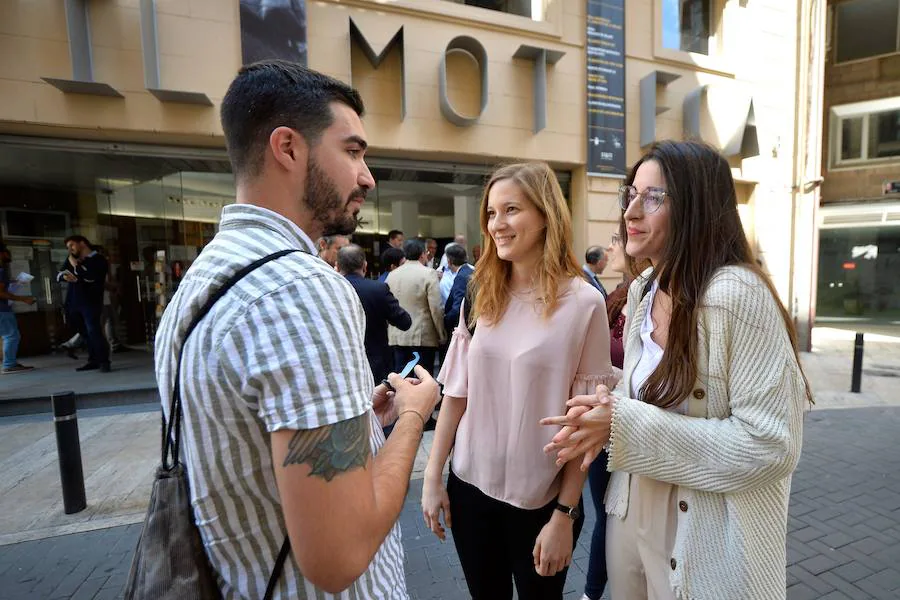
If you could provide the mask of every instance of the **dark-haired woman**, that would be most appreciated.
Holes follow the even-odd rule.
[[[630,287],[627,309],[624,379],[614,396],[601,386],[596,395],[572,398],[567,416],[544,419],[546,425],[566,425],[547,448],[563,462],[585,453],[583,468],[608,444],[608,468],[612,473],[606,497],[609,582],[613,600],[696,598],[772,600],[785,597],[785,538],[791,475],[800,456],[803,409],[812,396],[799,363],[794,328],[770,281],[754,260],[738,216],[734,185],[728,162],[713,148],[697,142],[662,142],[654,145],[632,170],[620,194],[628,255],[649,260],[652,265]]]

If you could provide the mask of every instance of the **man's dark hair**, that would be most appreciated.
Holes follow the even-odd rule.
[[[394,229],[396,230],[390,230],[388,234],[388,239],[389,241],[393,241],[396,237],[404,235],[402,231],[398,230]]]
[[[458,244],[454,243],[452,244],[448,244],[444,251],[449,264],[455,266],[461,266],[466,263],[467,257],[467,252],[465,248]]]
[[[67,245],[70,241],[78,243],[84,243],[89,247],[93,249],[93,247],[87,238],[81,235],[71,235],[65,238],[64,243]]]
[[[605,251],[602,247],[598,246],[593,246],[588,248],[585,255],[585,259],[588,264],[594,265],[598,262],[605,257]]]
[[[338,250],[337,259],[337,267],[341,273],[355,273],[363,269],[366,262],[366,256],[364,250],[359,246],[355,244],[350,244]]]
[[[400,248],[388,247],[383,253],[381,257],[381,263],[382,272],[389,272],[391,267],[399,266],[405,257],[403,252]]]
[[[221,105],[221,122],[229,155],[236,178],[259,176],[262,169],[266,149],[271,132],[278,127],[285,126],[298,130],[311,148],[318,143],[322,134],[333,122],[331,102],[343,102],[361,116],[364,111],[364,104],[358,92],[344,83],[295,63],[281,60],[267,60],[244,66],[230,85]]]
[[[403,251],[407,260],[418,261],[423,254],[425,253],[426,249],[424,242],[419,239],[408,239],[403,244]]]

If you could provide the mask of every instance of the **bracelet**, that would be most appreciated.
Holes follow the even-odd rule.
[[[410,413],[415,414],[420,420],[422,424],[422,428],[424,433],[425,424],[425,420],[423,416],[417,411],[413,409],[408,409],[399,413],[398,420],[405,414]]]

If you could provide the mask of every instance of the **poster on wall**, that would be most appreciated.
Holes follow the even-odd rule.
[[[266,59],[280,59],[307,64],[306,7],[306,0],[240,0],[240,18],[242,53],[243,65]]]
[[[586,41],[587,61],[587,170],[589,175],[597,176],[620,177],[626,176],[625,89],[624,0],[587,0],[587,34]]]

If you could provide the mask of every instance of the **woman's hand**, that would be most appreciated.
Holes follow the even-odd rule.
[[[601,452],[609,440],[613,405],[615,400],[606,386],[599,385],[595,396],[577,396],[567,402],[568,410],[565,416],[545,418],[541,420],[541,425],[556,426],[563,426],[562,430],[554,436],[551,442],[544,447],[546,454],[557,452],[557,465],[561,466],[567,461],[584,454],[581,470],[585,471]]]
[[[446,540],[446,532],[441,522],[440,515],[443,510],[445,524],[448,528],[452,527],[449,500],[447,492],[440,475],[436,478],[426,478],[423,483],[422,500],[422,510],[425,523],[442,542]]]
[[[573,520],[561,512],[555,510],[550,520],[542,529],[536,539],[533,553],[535,570],[539,575],[547,577],[555,575],[571,564],[573,545]]]

